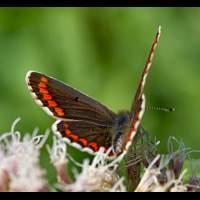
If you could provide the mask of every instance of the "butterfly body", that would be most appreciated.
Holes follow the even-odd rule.
[[[118,114],[115,119],[113,123],[112,130],[111,129],[112,135],[112,143],[113,149],[116,154],[120,154],[123,150],[124,149],[126,144],[127,144],[128,136],[129,131],[130,133],[131,127],[131,119],[130,114],[127,110],[127,112],[123,112]]]
[[[55,118],[56,120],[52,127],[53,132],[67,143],[81,150],[92,154],[96,154],[100,148],[103,148],[105,152],[109,151],[109,156],[114,157],[127,152],[137,131],[137,129],[141,121],[145,108],[145,97],[143,93],[146,78],[148,74],[151,64],[155,48],[157,45],[160,34],[160,28],[153,43],[153,44],[146,64],[136,93],[134,99],[131,111],[115,113],[108,108],[97,101],[91,98],[68,85],[65,84],[53,78],[39,72],[29,71],[26,76],[26,83],[33,97],[40,107],[51,116]]]

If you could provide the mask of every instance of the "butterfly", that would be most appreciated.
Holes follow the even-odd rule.
[[[26,83],[32,96],[40,107],[48,114],[56,119],[55,123],[51,126],[54,133],[68,144],[80,150],[94,155],[98,152],[100,148],[104,150],[105,153],[109,151],[109,157],[115,157],[122,154],[126,154],[130,146],[139,126],[145,110],[145,103],[144,88],[147,76],[148,76],[155,50],[159,40],[161,32],[161,27],[159,27],[151,48],[140,80],[135,94],[131,110],[117,113],[112,111],[97,101],[89,97],[68,85],[65,84],[53,78],[39,72],[29,71],[26,76]]]

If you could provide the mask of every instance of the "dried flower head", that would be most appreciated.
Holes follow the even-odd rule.
[[[12,191],[25,192],[54,191],[75,192],[124,192],[130,189],[136,192],[197,192],[200,188],[200,183],[197,171],[200,163],[194,162],[199,165],[196,167],[190,163],[192,168],[192,175],[188,181],[184,178],[188,170],[182,170],[186,159],[190,160],[190,153],[199,153],[199,151],[194,151],[185,147],[183,143],[170,136],[168,143],[169,154],[165,155],[158,155],[157,146],[159,142],[153,142],[148,138],[141,140],[135,141],[123,164],[124,169],[119,165],[125,155],[123,154],[112,160],[108,159],[109,151],[105,155],[104,149],[100,149],[91,162],[87,158],[81,164],[74,160],[67,151],[67,146],[63,139],[54,137],[52,147],[47,146],[51,161],[48,163],[53,165],[56,171],[57,180],[55,188],[49,185],[44,171],[40,166],[40,152],[46,141],[49,134],[49,130],[43,135],[38,135],[38,129],[35,129],[32,136],[28,134],[22,137],[20,132],[15,131],[15,127],[19,120],[18,118],[13,124],[11,131],[0,135],[0,192]],[[74,172],[75,180],[70,177],[68,173],[68,164],[70,160],[77,166],[81,168],[81,173]],[[128,174],[125,187],[124,178],[118,174],[123,170],[127,170]],[[174,149],[176,144],[179,149]]]
[[[166,181],[164,183],[160,183],[159,177],[162,176],[163,176],[163,174],[162,170],[164,166],[161,163],[163,162],[160,162],[160,166],[156,166],[156,163],[160,160],[160,156],[158,155],[149,166],[145,171],[145,172],[140,183],[135,191],[138,192],[186,192],[187,190],[187,185],[184,184],[183,179],[183,178],[187,171],[185,170],[182,172],[180,176],[176,179],[173,173],[168,169],[165,172],[166,177]]]
[[[12,191],[19,191],[23,192],[27,191],[30,192],[47,191],[47,184],[44,178],[45,172],[39,167],[39,161],[40,149],[46,140],[48,136],[49,132],[47,131],[44,135],[40,136],[36,136],[36,131],[34,131],[34,137],[26,136],[22,139],[20,133],[14,130],[17,123],[20,119],[17,119],[14,123],[12,127],[11,132],[3,134],[0,139],[0,161],[1,159],[0,166],[0,181],[1,179],[0,186],[1,190]]]
[[[104,150],[100,149],[98,153],[94,158],[91,164],[90,165],[88,160],[83,161],[82,170],[81,174],[75,174],[76,180],[73,184],[67,185],[61,189],[65,190],[63,191],[80,192],[106,192],[110,191],[111,192],[115,192],[117,191],[122,192],[126,191],[125,187],[123,184],[123,178],[119,178],[117,171],[118,165],[117,163],[119,162],[120,158],[115,159],[115,160],[110,163],[108,163],[107,155],[103,153],[104,151]]]

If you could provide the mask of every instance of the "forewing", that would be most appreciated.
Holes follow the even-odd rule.
[[[64,120],[68,119],[75,120],[81,120],[88,121],[99,124],[111,124],[115,117],[115,113],[114,113],[103,105],[99,103],[91,98],[83,94],[69,86],[55,79],[40,73],[31,71],[27,73],[26,82],[31,93],[34,98],[39,105],[50,115],[56,118],[59,118]]]
[[[159,25],[158,31],[151,47],[150,52],[147,59],[142,75],[142,76],[139,83],[135,94],[133,103],[131,111],[131,113],[135,113],[138,112],[138,101],[140,101],[142,96],[144,92],[144,88],[147,76],[148,76],[150,68],[151,68],[152,61],[154,56],[155,50],[158,44],[161,32],[161,28]]]
[[[135,95],[131,111],[131,128],[129,133],[128,134],[127,141],[125,141],[126,147],[125,145],[124,153],[126,153],[132,143],[132,141],[137,132],[138,127],[142,119],[145,109],[145,101],[144,88],[147,76],[148,76],[150,68],[152,63],[152,58],[153,60],[155,50],[158,44],[161,32],[161,27],[159,27],[158,31],[155,38],[150,50],[143,72]]]

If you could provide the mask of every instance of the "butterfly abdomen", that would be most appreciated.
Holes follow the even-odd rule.
[[[125,142],[127,138],[128,134],[130,130],[130,125],[131,121],[130,114],[129,112],[122,112],[118,114],[114,122],[114,124],[112,130],[113,134],[112,132],[113,137],[112,140],[112,144],[114,151],[116,154],[120,154],[123,150],[125,146]]]

